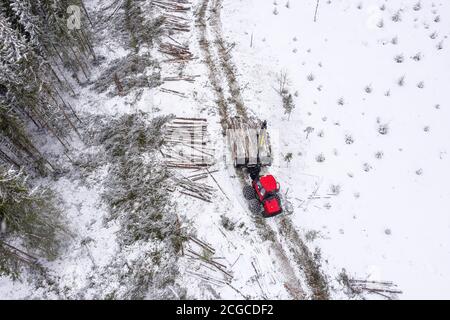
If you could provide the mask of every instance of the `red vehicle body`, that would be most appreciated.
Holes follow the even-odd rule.
[[[278,192],[280,188],[278,183],[275,178],[271,175],[264,176],[258,177],[252,181],[252,186],[256,193],[256,196],[262,205],[264,210],[263,215],[265,217],[273,217],[277,215],[282,213],[282,209],[280,197],[278,196]]]

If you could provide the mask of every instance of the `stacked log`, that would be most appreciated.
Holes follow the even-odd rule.
[[[173,177],[173,180],[177,186],[181,189],[179,193],[207,202],[212,203],[212,201],[215,190],[214,188],[206,184],[195,181],[185,178]]]
[[[215,164],[213,151],[207,147],[208,138],[207,135],[207,123],[206,119],[194,118],[175,118],[165,124],[164,131],[164,144],[160,150],[164,158],[164,163],[167,168],[193,170],[188,177],[178,172],[174,172],[172,178],[175,186],[168,191],[178,191],[182,194],[207,202],[212,202],[215,189],[209,185],[198,181],[207,178],[210,173],[208,168]]]
[[[179,32],[190,32],[190,18],[184,17],[191,9],[191,4],[189,0],[167,0],[165,1],[157,0],[152,1],[152,5],[158,8],[162,9],[162,15],[164,18],[162,29],[165,33],[168,39],[169,39],[174,43],[166,42],[161,43],[159,51],[172,57],[170,60],[164,62],[185,62],[193,59],[193,54],[190,52],[188,47],[183,45],[172,37],[171,36]]]
[[[402,290],[397,289],[397,285],[392,282],[388,281],[382,282],[384,281],[374,281],[354,279],[349,279],[348,283],[350,287],[353,292],[361,294],[361,293],[366,292],[379,295],[385,298],[390,300],[395,299],[397,295],[402,293]]]
[[[176,12],[174,13],[184,12],[182,13],[187,12],[191,10],[190,3],[190,1],[186,0],[182,0],[162,1],[152,0],[152,5],[160,8],[170,12]]]
[[[212,276],[213,275],[209,276],[204,273],[203,274],[193,273],[193,275],[196,275],[208,281],[217,282],[217,284],[229,284],[233,278],[232,274],[225,265],[217,261],[219,257],[215,257],[216,251],[212,246],[197,238],[190,236],[188,240],[191,240],[189,248],[185,251],[187,252],[186,256],[191,259],[200,261],[202,263],[200,265],[207,268],[209,270],[219,272],[223,275],[223,280],[216,277],[216,275]],[[198,251],[200,248],[200,252]]]
[[[244,119],[241,117],[236,116],[229,120],[229,129],[227,133],[229,145],[235,166],[249,166],[258,164],[262,166],[270,166],[272,163],[272,153],[269,136],[265,125],[259,119]]]
[[[193,59],[193,55],[189,50],[187,47],[175,44],[167,43],[161,43],[159,50],[159,51],[172,57],[176,60],[179,60],[185,62]]]
[[[164,20],[163,29],[169,32],[169,33],[173,33],[177,31],[182,32],[190,32],[189,24],[189,20],[186,18],[168,13],[164,13],[163,15],[165,19]]]
[[[206,119],[198,119],[176,118],[167,123],[164,129],[164,137],[165,145],[160,149],[165,159],[165,163],[167,167],[174,168],[192,169],[201,168],[208,168],[215,164],[214,157],[211,149],[206,146],[208,141],[207,134],[207,124]]]

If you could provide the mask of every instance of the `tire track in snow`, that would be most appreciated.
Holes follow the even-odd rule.
[[[281,218],[276,220],[276,227],[279,232],[275,232],[265,220],[255,223],[262,233],[266,234],[272,240],[272,246],[284,271],[286,279],[292,284],[294,284],[294,288],[285,285],[287,290],[294,298],[305,297],[301,284],[282,245],[281,241],[277,240],[277,236],[282,237],[283,242],[288,248],[287,252],[291,252],[291,256],[301,271],[305,278],[313,299],[329,299],[330,295],[327,280],[320,268],[313,255],[300,236],[290,218],[286,216],[282,216]],[[220,13],[222,6],[222,0],[202,0],[201,10],[200,14],[202,22],[203,34],[205,40],[208,45],[205,49],[207,56],[211,58],[208,64],[211,73],[215,73],[214,77],[220,79],[220,74],[212,58],[211,50],[217,50],[220,58],[220,63],[222,74],[226,76],[228,88],[231,96],[231,102],[235,106],[237,114],[244,119],[248,119],[247,109],[243,101],[239,83],[236,76],[236,67],[232,64],[230,51],[232,47],[227,47],[225,41],[222,36],[221,19]],[[207,31],[208,25],[205,19],[209,5],[211,6],[210,10],[209,23],[212,28],[215,37],[214,42],[215,47],[211,48],[211,41],[207,41]],[[238,174],[242,185],[246,185],[246,179],[243,172],[239,170]],[[219,97],[225,98],[223,89],[219,88],[215,91],[220,93]],[[225,103],[226,112],[223,112],[227,115],[230,113]],[[227,116],[226,120],[223,118],[223,124],[229,121]]]
[[[236,113],[244,119],[248,119],[247,110],[243,102],[239,85],[234,67],[230,62],[229,51],[225,46],[225,42],[221,36],[220,17],[221,1],[213,0],[202,0],[198,13],[197,24],[200,34],[200,46],[205,57],[205,62],[207,65],[210,73],[209,77],[213,88],[216,94],[222,126],[224,130],[228,127],[230,111],[225,95],[226,90],[220,85],[220,79],[225,78],[228,89],[231,97],[229,100],[235,107]],[[275,232],[262,217],[254,217],[253,222],[259,234],[270,240],[271,244],[271,248],[275,254],[279,268],[282,273],[285,280],[284,287],[293,299],[305,299],[306,295],[302,285],[301,276],[298,276],[290,261],[286,252],[279,241]],[[246,179],[243,171],[236,171],[241,186],[246,185]],[[215,40],[208,39],[208,35],[212,26]],[[214,60],[214,55],[219,58]],[[298,269],[297,272],[302,273]]]
[[[211,46],[210,41],[207,36],[207,23],[205,19],[209,1],[202,1],[201,5],[197,14],[196,25],[200,32],[200,38],[199,43],[207,66],[209,71],[209,79],[217,97],[217,101],[216,102],[219,108],[219,113],[221,120],[221,124],[223,133],[224,135],[228,127],[229,118],[228,117],[228,108],[227,103],[224,92],[220,83],[219,72],[215,63],[212,51],[210,50]]]
[[[225,96],[226,83],[223,81],[223,77],[221,67],[219,63],[216,62],[220,60],[218,53],[214,49],[215,47],[209,36],[209,30],[206,19],[209,1],[201,1],[200,5],[196,13],[197,18],[195,22],[198,32],[198,39],[201,52],[204,56],[204,60],[209,72],[208,76],[211,85],[216,96],[216,104],[217,102],[220,117],[220,121],[224,135],[229,123],[229,113],[228,102]],[[277,274],[278,269],[274,270],[274,267],[270,265],[266,267],[267,276],[260,273],[260,280],[269,281],[270,282],[275,281],[275,278],[286,281],[283,273],[281,271]],[[260,284],[258,278],[258,273],[256,280],[262,293],[262,297],[267,298],[266,292],[270,292],[271,283],[264,283]],[[260,235],[258,232],[244,240],[256,243],[261,243]],[[245,255],[257,263],[259,255],[258,254],[246,252]],[[253,250],[258,251],[258,245]],[[287,293],[292,296],[290,292],[286,290]],[[252,223],[252,218],[248,220]]]

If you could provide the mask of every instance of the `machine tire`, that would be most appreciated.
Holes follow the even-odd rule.
[[[246,200],[251,200],[256,198],[256,193],[252,186],[248,185],[247,185],[243,187],[243,194]]]
[[[258,199],[253,199],[248,202],[249,209],[250,211],[255,214],[260,214],[260,213],[262,210],[262,206]]]
[[[279,194],[275,194],[274,198],[275,197],[281,206],[281,204],[282,204],[280,195]]]

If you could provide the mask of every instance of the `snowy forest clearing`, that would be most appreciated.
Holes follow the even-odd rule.
[[[440,2],[382,1],[362,1],[184,0],[180,1],[84,0],[89,19],[83,18],[83,49],[74,47],[75,57],[87,56],[77,71],[54,67],[66,85],[47,97],[59,105],[54,127],[60,130],[46,136],[43,131],[33,132],[32,140],[48,162],[43,166],[59,169],[46,177],[31,173],[31,183],[54,190],[66,235],[56,256],[49,260],[39,255],[40,273],[23,266],[20,281],[0,277],[0,298],[103,299],[344,299],[449,298],[447,270],[450,266],[450,197],[445,183],[450,177],[448,157],[450,131],[442,119],[448,119],[449,52],[446,44],[450,27],[449,4]],[[293,205],[293,211],[267,221],[250,213],[241,191],[249,182],[245,172],[234,168],[225,132],[236,115],[245,121],[253,119],[267,120],[274,164],[266,169],[280,180],[284,200]],[[28,251],[13,234],[0,240]],[[15,153],[11,143],[3,141],[4,161]],[[30,147],[34,159],[40,154]],[[32,260],[38,252],[30,249]]]
[[[232,55],[239,71],[239,82],[246,85],[244,100],[259,117],[277,119],[268,124],[270,128],[280,128],[280,142],[274,152],[280,159],[277,174],[297,208],[293,216],[296,225],[309,240],[308,244],[321,254],[326,275],[338,279],[343,267],[351,277],[379,281],[393,280],[404,293],[399,298],[444,298],[449,296],[447,269],[450,265],[450,217],[448,213],[450,198],[446,182],[450,176],[448,157],[450,131],[444,120],[449,116],[448,102],[450,98],[445,87],[449,80],[449,52],[446,45],[449,32],[448,3],[441,1],[320,1],[316,23],[314,17],[316,1],[295,2],[289,1],[231,1],[225,0],[222,15],[227,22],[224,26],[224,34],[230,43],[235,43]],[[288,88],[293,95],[297,107],[289,114],[280,117],[280,98],[276,90],[282,73],[287,73]]]

